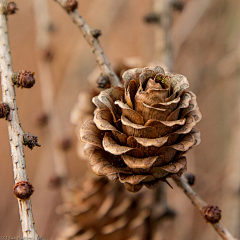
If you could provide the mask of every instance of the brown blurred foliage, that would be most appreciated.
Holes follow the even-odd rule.
[[[240,238],[239,225],[240,207],[239,201],[240,171],[238,144],[240,140],[240,125],[239,72],[240,2],[236,0],[207,0],[201,1],[185,0],[186,4],[182,12],[174,12],[173,38],[174,44],[174,72],[182,74],[187,77],[190,84],[190,90],[196,93],[203,118],[198,127],[202,135],[202,143],[188,154],[188,170],[196,175],[196,183],[194,188],[208,204],[218,205],[222,211],[222,221],[233,234]],[[24,130],[37,136],[42,148],[25,149],[28,177],[35,190],[32,198],[33,212],[37,231],[40,236],[49,239],[53,234],[58,223],[59,217],[55,212],[56,206],[61,203],[60,191],[47,188],[49,178],[54,175],[51,150],[47,142],[42,141],[49,132],[44,128],[40,128],[35,121],[37,115],[41,110],[41,101],[40,86],[38,79],[37,61],[39,57],[37,53],[35,38],[35,28],[33,8],[31,1],[18,0],[17,5],[19,10],[16,14],[9,16],[9,33],[14,71],[23,70],[30,70],[35,72],[36,83],[32,89],[16,89],[16,96],[21,122]],[[56,105],[61,117],[62,131],[75,138],[71,149],[67,154],[67,163],[72,179],[78,179],[87,168],[86,164],[77,157],[75,146],[77,141],[74,128],[69,122],[70,111],[77,99],[79,92],[88,89],[87,77],[95,66],[95,61],[90,49],[78,29],[71,21],[65,12],[53,1],[48,1],[52,25],[51,42],[53,57],[51,64],[54,78],[54,94]],[[144,23],[143,16],[152,11],[152,1],[126,0],[117,1],[107,0],[83,0],[79,5],[79,10],[90,26],[101,29],[100,41],[109,60],[113,63],[125,57],[138,56],[148,62],[154,60],[154,36],[157,26]],[[195,240],[208,239],[215,240],[220,239],[210,225],[205,222],[183,193],[173,183],[174,189],[168,189],[168,204],[178,212],[177,216],[166,230],[166,240]],[[1,193],[0,198],[0,236],[22,236],[19,218],[17,201],[13,193],[13,180],[11,156],[8,140],[7,125],[3,119],[0,123],[0,149],[1,153],[0,184]]]

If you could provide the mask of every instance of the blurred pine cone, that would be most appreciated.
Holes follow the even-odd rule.
[[[63,223],[59,226],[60,231],[56,240],[131,240],[150,240],[149,235],[152,240],[157,233],[158,229],[157,225],[162,216],[154,214],[154,217],[151,222],[149,220],[152,215],[152,207],[153,195],[142,192],[134,195],[126,192],[122,184],[110,182],[107,178],[103,177],[96,179],[85,179],[84,184],[81,184],[81,187],[74,187],[71,192],[70,202],[62,205],[57,208],[57,212],[64,215]]]
[[[185,91],[189,86],[187,79],[181,75],[174,75],[170,73],[165,73],[161,67],[155,67],[153,68],[131,69],[125,72],[123,76],[124,84],[124,88],[114,87],[101,92],[98,96],[94,97],[93,101],[97,108],[94,113],[94,119],[86,121],[82,126],[80,132],[81,140],[87,143],[85,152],[89,159],[89,163],[92,170],[98,175],[105,175],[111,180],[119,179],[129,191],[136,192],[140,190],[144,184],[147,188],[155,188],[159,180],[163,180],[169,177],[173,174],[181,175],[186,169],[186,158],[182,156],[188,149],[200,143],[200,134],[198,130],[193,128],[201,119],[201,114],[198,107],[195,94],[189,91]]]
[[[78,95],[78,99],[73,108],[71,112],[70,118],[70,122],[76,126],[76,135],[79,136],[79,131],[80,127],[83,123],[85,121],[88,119],[93,117],[93,112],[95,108],[94,104],[92,103],[92,99],[95,95],[90,91],[85,91],[87,92],[82,92]],[[82,142],[78,141],[77,142],[77,153],[81,160],[87,160],[87,159],[84,153],[84,145]]]

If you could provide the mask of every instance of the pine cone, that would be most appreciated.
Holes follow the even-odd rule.
[[[100,67],[96,67],[88,77],[88,81],[90,89],[87,90],[83,92],[83,91],[79,93],[77,102],[75,103],[70,116],[70,120],[72,124],[76,125],[76,131],[78,137],[79,135],[79,130],[81,125],[88,119],[92,118],[95,107],[93,103],[92,102],[92,98],[100,93],[101,89],[98,87],[97,80],[101,72],[99,68]],[[141,59],[137,57],[133,57],[129,58],[125,58],[115,63],[113,67],[115,72],[122,82],[122,78],[121,76],[124,71],[130,68],[143,66]],[[79,157],[83,160],[87,160],[87,159],[84,153],[84,143],[78,141],[77,146],[77,152]]]
[[[57,208],[57,212],[64,215],[64,218],[60,227],[61,231],[60,231],[56,240],[121,240],[133,239],[140,240],[146,239],[149,234],[153,237],[156,232],[156,227],[162,215],[155,215],[151,226],[147,225],[149,222],[149,218],[152,217],[152,208],[153,194],[144,192],[139,193],[134,195],[126,192],[122,184],[118,183],[117,184],[110,182],[106,177],[86,179],[85,180],[84,184],[73,188],[70,194],[71,198],[70,202],[62,205]]]
[[[189,86],[187,79],[181,75],[174,75],[170,73],[165,73],[163,69],[159,67],[154,68],[132,69],[125,72],[123,78],[125,84],[124,88],[117,87],[111,88],[101,92],[98,96],[94,97],[93,101],[97,108],[94,113],[94,119],[85,121],[80,130],[81,140],[87,143],[85,154],[89,157],[90,168],[98,175],[106,176],[111,180],[119,179],[129,191],[136,192],[140,190],[144,184],[147,188],[155,188],[159,180],[163,180],[169,177],[173,174],[181,175],[186,169],[186,158],[182,156],[188,149],[200,143],[200,134],[198,130],[193,128],[201,118],[201,114],[198,107],[195,94],[189,91],[185,91]]]

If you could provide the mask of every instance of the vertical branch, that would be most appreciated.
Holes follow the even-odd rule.
[[[50,60],[52,54],[52,50],[50,44],[50,29],[49,31],[50,24],[50,20],[48,10],[48,2],[45,0],[33,0],[34,8],[37,34],[36,35],[39,57],[38,64],[38,68],[41,90],[43,110],[48,118],[48,128],[50,133],[47,137],[46,141],[50,141],[50,144],[52,148],[54,167],[56,175],[59,179],[66,180],[68,176],[68,173],[66,165],[66,157],[64,152],[60,148],[57,143],[62,139],[62,128],[60,122],[59,123],[60,118],[57,111],[54,101],[54,88],[52,79],[51,64]],[[49,135],[51,136],[49,140]]]
[[[7,21],[7,17],[3,13],[3,8],[6,4],[5,0],[0,0],[0,60],[1,78],[2,94],[3,102],[8,104],[10,110],[10,114],[8,124],[8,129],[11,151],[13,168],[15,184],[23,181],[27,182],[28,180],[26,169],[26,165],[24,152],[23,145],[23,138],[24,132],[21,126],[18,113],[18,109],[16,104],[15,95],[15,90],[14,86],[12,82],[12,77],[13,73],[11,56],[10,52],[8,34]],[[35,225],[33,217],[32,208],[30,199],[24,200],[18,199],[19,211],[23,235],[24,238],[33,239],[38,239],[38,236],[36,232]]]
[[[68,11],[66,7],[67,1],[65,0],[53,0],[55,1],[67,12],[74,23],[78,26],[82,33],[84,37],[90,46],[95,57],[96,61],[98,64],[103,73],[110,77],[111,85],[114,86],[121,86],[121,83],[110,64],[99,42],[98,38],[99,34],[98,36],[95,35],[90,27],[85,21],[78,11],[76,9],[72,11]]]
[[[153,13],[151,13],[145,17],[145,21],[151,23],[156,23],[155,36],[155,43],[154,50],[155,54],[154,59],[157,63],[162,65],[168,71],[172,71],[173,67],[172,50],[172,43],[170,37],[170,32],[172,25],[172,15],[171,0],[153,0]],[[155,191],[155,195],[153,211],[153,217],[155,212],[161,212],[163,217],[168,216],[173,217],[174,213],[170,211],[167,202],[166,184],[160,182],[157,187]],[[165,239],[165,230],[162,222],[158,227],[157,236],[156,234],[157,239]],[[154,216],[152,220],[154,222]]]
[[[158,15],[159,15],[159,20],[158,29],[156,30],[155,37],[155,59],[160,62],[167,66],[167,70],[171,72],[173,69],[173,61],[172,42],[171,38],[172,16],[172,12],[171,1],[169,0],[154,0],[153,6],[154,8],[154,13]]]

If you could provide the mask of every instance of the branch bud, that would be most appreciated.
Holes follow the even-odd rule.
[[[13,189],[14,193],[15,196],[19,199],[24,200],[28,200],[34,191],[34,189],[32,185],[27,181],[21,181],[16,183]]]
[[[172,7],[175,11],[176,10],[180,12],[184,9],[185,3],[182,1],[181,1],[176,0],[172,2]]]
[[[186,178],[188,183],[190,186],[194,185],[195,181],[195,175],[191,173],[188,173],[184,174],[185,177]]]
[[[12,79],[13,83],[18,87],[25,88],[31,88],[35,83],[34,72],[23,70],[18,72],[17,72],[13,74]]]
[[[98,89],[99,88],[106,88],[110,87],[110,81],[109,77],[105,74],[101,73],[101,74],[97,80]]]
[[[10,3],[5,3],[3,7],[3,13],[6,15],[14,14],[16,11],[17,10],[18,10],[16,3],[12,2],[8,2]]]
[[[6,120],[10,111],[10,109],[8,105],[8,104],[1,102],[0,103],[0,118],[5,118]]]
[[[59,143],[59,147],[64,151],[66,151],[70,149],[72,145],[72,142],[70,138],[69,137],[65,137],[61,139]]]
[[[55,189],[60,187],[62,183],[63,180],[62,177],[58,176],[53,176],[49,179],[48,183],[48,187],[52,189]]]
[[[36,123],[39,127],[43,127],[47,125],[49,118],[48,114],[43,112],[39,112],[38,115],[37,113],[34,119]]]
[[[91,32],[92,36],[97,39],[98,37],[102,35],[101,30],[99,29],[92,29]]]
[[[218,206],[211,205],[207,205],[203,210],[203,215],[207,222],[214,223],[212,224],[217,223],[220,221],[221,217],[221,211]]]
[[[66,4],[66,7],[67,11],[74,11],[76,8],[77,10],[78,4],[77,0],[68,0]]]
[[[36,146],[40,147],[41,145],[38,144],[38,137],[37,137],[34,135],[30,133],[24,133],[23,138],[23,145],[24,145],[31,149],[31,150]]]
[[[160,15],[160,14],[153,12],[152,12],[148,13],[148,14],[144,16],[144,21],[149,24],[156,23],[160,23],[161,18]]]

